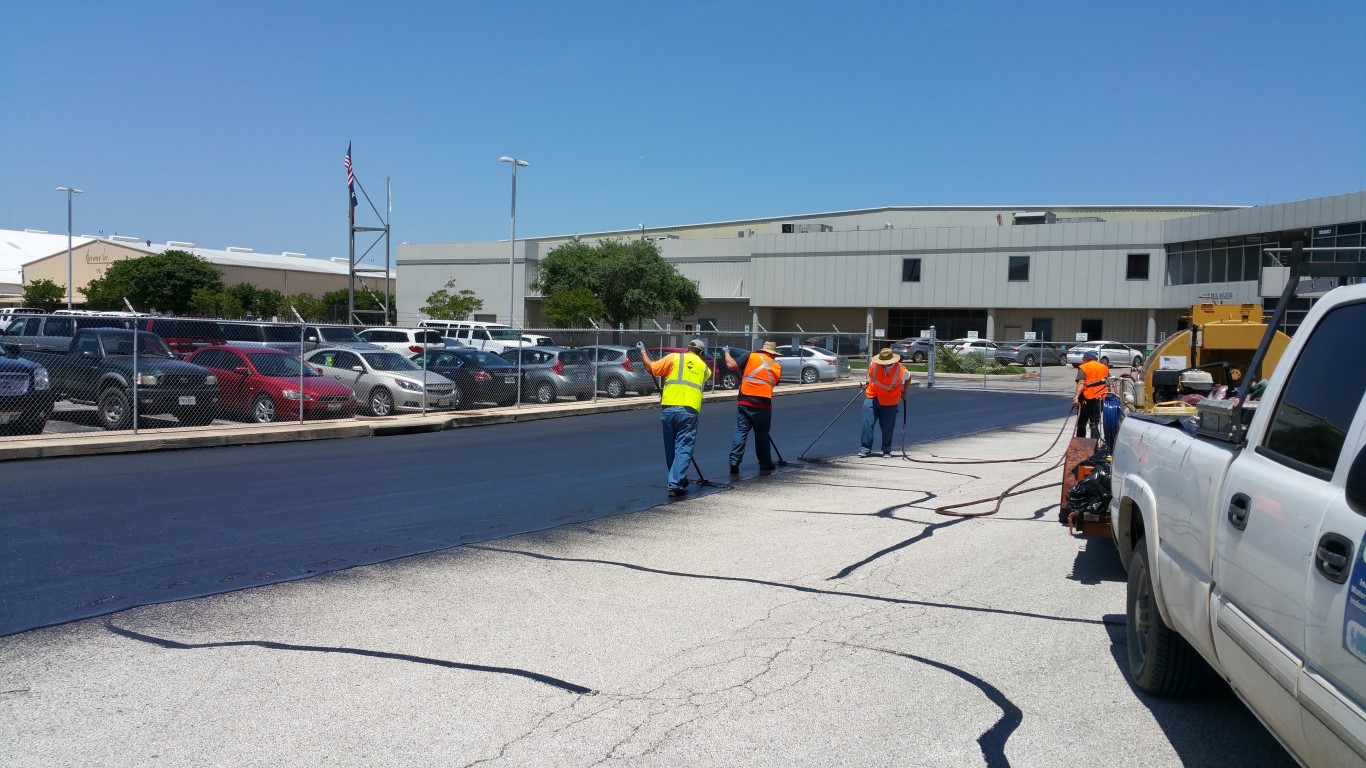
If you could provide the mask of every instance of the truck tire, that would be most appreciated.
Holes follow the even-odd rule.
[[[128,394],[119,387],[115,386],[107,388],[100,393],[97,402],[97,410],[101,424],[106,430],[124,430],[130,428],[133,418],[131,400]]]
[[[1129,565],[1126,607],[1126,639],[1129,673],[1136,686],[1151,695],[1176,697],[1193,695],[1202,688],[1209,675],[1209,668],[1187,641],[1166,625],[1155,603],[1146,539],[1140,539],[1137,543]]]

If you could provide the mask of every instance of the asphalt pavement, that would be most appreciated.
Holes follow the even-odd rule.
[[[1060,398],[989,393],[919,392],[913,394],[911,458],[1001,461],[967,466],[852,457],[857,442],[841,422],[797,465],[794,433],[783,448],[791,467],[678,500],[664,499],[659,443],[627,443],[602,464],[641,462],[642,511],[572,519],[585,492],[572,467],[521,460],[496,478],[463,469],[498,441],[458,441],[532,426],[524,424],[393,438],[298,444],[313,447],[394,445],[374,482],[389,493],[350,498],[359,484],[345,484],[330,497],[336,507],[386,497],[395,508],[427,497],[407,485],[420,471],[402,467],[418,453],[440,457],[452,507],[502,488],[515,497],[503,513],[542,500],[572,518],[515,536],[501,530],[472,543],[306,578],[142,607],[0,638],[0,756],[21,766],[386,765],[1104,766],[1291,765],[1291,761],[1226,688],[1192,700],[1157,700],[1134,691],[1124,675],[1124,575],[1109,541],[1071,538],[1056,521],[1057,487],[1012,497],[992,516],[970,520],[937,514],[935,509],[997,494],[1057,459],[1062,443],[1041,460],[1005,461],[1039,452],[1060,434],[1061,419],[1027,414],[1013,424],[973,425],[973,414],[1026,410],[1025,398],[1055,412],[1066,407]],[[225,455],[217,481],[239,489],[239,506],[264,496],[282,518],[358,466],[339,452],[308,467],[335,464],[335,474],[249,495],[264,464],[287,462],[280,445],[112,457],[85,492],[122,478],[131,459]],[[703,471],[711,475],[723,430],[706,423]],[[107,548],[117,537],[88,536],[79,529],[65,531],[70,543]],[[167,531],[177,525],[154,504],[140,507]],[[82,461],[63,459],[0,465],[29,468]],[[561,492],[515,496],[538,481]],[[539,435],[547,450],[564,447],[567,436]],[[847,391],[818,407],[826,421]],[[628,435],[636,425],[625,421],[602,426]],[[163,563],[193,556],[167,552]]]

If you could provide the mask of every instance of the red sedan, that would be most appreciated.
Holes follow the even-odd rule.
[[[353,391],[344,384],[321,374],[288,352],[264,347],[213,346],[199,350],[187,357],[187,361],[211,369],[218,378],[220,409],[253,422],[264,423],[298,418],[301,404],[306,417],[352,417],[358,405]]]

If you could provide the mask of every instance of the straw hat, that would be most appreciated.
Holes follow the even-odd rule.
[[[765,341],[760,351],[774,357],[778,356],[777,349],[777,344],[773,341]]]
[[[872,363],[880,365],[889,365],[902,362],[900,356],[889,348],[885,348],[870,360]]]

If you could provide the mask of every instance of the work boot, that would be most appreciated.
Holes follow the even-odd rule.
[[[729,475],[739,475],[739,468],[738,464],[731,464],[729,467]]]
[[[690,479],[688,477],[684,477],[680,482],[680,488],[685,490],[689,487],[690,483]]]
[[[680,497],[686,494],[686,488],[679,487],[681,488],[670,488],[668,491],[668,497]]]

